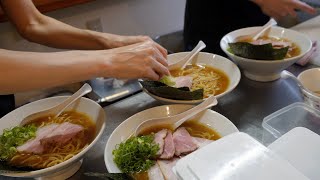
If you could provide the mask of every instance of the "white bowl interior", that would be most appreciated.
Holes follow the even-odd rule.
[[[280,27],[272,27],[268,35],[272,37],[284,38],[289,40],[293,42],[299,46],[301,50],[300,55],[291,58],[287,58],[283,60],[257,60],[240,57],[235,55],[231,53],[227,50],[229,47],[228,43],[233,42],[234,39],[239,36],[249,34],[257,31],[259,27],[248,27],[250,28],[245,28],[233,31],[224,36],[220,41],[220,45],[223,51],[243,69],[245,76],[251,79],[259,81],[271,81],[279,78],[281,71],[288,67],[297,61],[306,54],[310,50],[312,46],[312,42],[308,37],[301,33],[293,30],[287,29]]]
[[[227,94],[233,90],[238,84],[240,80],[241,76],[241,74],[239,68],[233,62],[226,58],[221,56],[210,53],[200,52],[194,59],[193,61],[198,64],[205,64],[223,71],[228,77],[230,81],[230,83],[225,92],[222,93],[216,96],[218,98],[223,96]],[[155,95],[151,93],[144,89],[143,88],[144,91],[154,98],[162,102],[167,103],[195,104],[199,103],[203,101],[203,99],[199,100],[176,100],[164,98]],[[169,64],[175,63],[176,62],[180,60],[188,54],[190,52],[183,52],[179,53],[169,54],[168,59]]]
[[[311,68],[313,69],[306,70],[302,72],[299,74],[298,78],[303,85],[303,86],[312,91],[320,91],[320,68]]]
[[[298,78],[304,87],[314,92],[320,91],[320,84],[317,82],[320,82],[320,68],[314,68],[303,71],[299,74]],[[303,89],[301,89],[302,94],[304,98],[305,103],[306,103],[315,108],[319,110],[320,110],[320,96],[315,95],[308,92]]]
[[[13,173],[3,174],[4,176],[21,177],[31,177],[35,178],[40,177],[47,176],[51,174],[56,173],[78,162],[81,158],[96,142],[102,134],[105,126],[105,121],[106,117],[105,113],[103,109],[100,105],[93,101],[86,98],[82,98],[76,102],[66,110],[75,110],[86,114],[95,122],[96,126],[96,134],[94,140],[84,149],[79,153],[66,161],[54,166],[47,168],[39,170],[29,172],[25,173]],[[0,133],[2,134],[3,130],[7,128],[11,128],[15,126],[20,125],[19,124],[23,118],[35,112],[41,111],[47,109],[56,105],[64,101],[68,96],[62,96],[60,97],[56,97],[48,98],[33,102],[16,109],[0,119]]]
[[[165,105],[152,108],[145,110],[134,115],[130,117],[120,124],[113,132],[109,138],[105,150],[104,157],[105,163],[109,173],[117,173],[121,172],[113,161],[113,157],[112,152],[117,144],[119,144],[125,140],[132,135],[136,127],[142,122],[148,119],[153,118],[163,117],[170,116],[174,115],[189,109],[194,106],[190,105],[179,105]],[[222,137],[235,132],[238,132],[238,130],[232,122],[222,115],[214,111],[208,109],[204,112],[190,119],[197,120],[202,123],[212,127],[215,131],[221,135]]]

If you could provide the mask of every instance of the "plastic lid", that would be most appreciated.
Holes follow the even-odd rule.
[[[285,134],[279,138],[274,142],[267,147],[280,156],[285,159],[293,166],[307,177],[312,180],[319,180],[320,178],[319,163],[320,165],[320,136],[317,134],[305,128],[301,127],[297,127]]]
[[[284,134],[288,132],[292,129],[296,127],[304,127],[318,134],[320,134],[320,111],[317,110],[304,103],[298,102],[297,102],[279,110],[264,118],[262,125],[262,127],[270,133],[276,138],[280,137]]]
[[[224,137],[202,148],[179,160],[173,170],[180,179],[193,180],[193,179],[200,180],[208,180],[212,179],[217,180],[257,180],[255,179],[264,180],[281,180],[285,179],[296,180],[308,180],[302,173],[295,169],[292,165],[248,135],[240,132],[238,133],[234,133]]]

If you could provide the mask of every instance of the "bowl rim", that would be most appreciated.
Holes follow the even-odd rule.
[[[104,159],[105,165],[107,169],[108,172],[110,172],[110,168],[107,163],[107,149],[110,145],[109,144],[111,143],[110,140],[114,135],[119,128],[121,127],[131,119],[134,117],[151,110],[164,108],[169,106],[173,108],[179,106],[185,106],[190,108],[196,105],[188,104],[170,104],[168,105],[162,105],[149,108],[142,111],[140,111],[127,118],[116,127],[110,135],[105,146],[104,153]],[[239,130],[232,121],[220,113],[215,111],[211,109],[207,109],[204,111],[208,111],[212,113],[215,113],[227,120],[228,120],[228,124],[230,124],[235,132],[239,132]]]
[[[238,85],[240,83],[241,77],[241,73],[239,67],[231,60],[227,58],[217,54],[206,52],[199,52],[200,54],[213,55],[218,56],[218,57],[228,61],[232,64],[231,65],[235,67],[235,73],[239,75],[239,76],[236,77],[235,82],[231,87],[231,83],[228,85],[230,86],[229,90],[227,90],[215,96],[217,99],[229,93],[235,89]],[[141,81],[143,81],[143,79],[139,79],[139,83],[143,91],[155,98],[158,98],[160,101],[172,103],[189,104],[195,104],[200,103],[205,100],[208,98],[205,98],[197,100],[178,100],[170,99],[158,96],[154,94],[153,94],[145,89],[140,82]],[[188,53],[188,51],[184,51],[186,52],[179,52],[168,55],[168,57],[171,56],[175,55],[184,54]],[[223,69],[222,71],[225,73]],[[228,77],[229,79],[231,78],[229,77]]]
[[[236,54],[231,53],[224,48],[223,47],[222,45],[225,38],[232,33],[243,30],[248,29],[252,29],[260,27],[263,27],[261,26],[256,26],[252,27],[248,27],[235,30],[228,33],[221,38],[220,43],[220,47],[226,54],[237,58],[237,60],[240,60],[265,64],[277,63],[281,63],[285,62],[299,59],[302,57],[311,50],[312,46],[312,42],[310,38],[301,32],[286,28],[277,26],[273,26],[270,28],[284,30],[289,31],[295,33],[297,33],[303,37],[309,42],[308,45],[307,51],[303,52],[305,53],[301,53],[297,56],[294,56],[294,57],[277,60],[261,60],[245,58],[240,56],[234,55]]]
[[[303,74],[311,71],[320,71],[320,67],[314,67],[316,68],[311,68],[301,72],[297,77],[297,78],[300,82],[302,80],[300,79]],[[309,92],[305,90],[300,88],[302,92],[308,96],[309,97],[310,97],[315,100],[320,101],[320,96],[318,96]],[[312,90],[307,89],[310,91]],[[307,88],[306,86],[305,88]]]
[[[102,135],[104,131],[106,124],[105,119],[103,122],[100,130],[95,137],[91,143],[77,154],[71,158],[63,162],[53,166],[46,168],[27,172],[15,173],[4,173],[0,174],[1,175],[11,177],[24,177],[22,176],[31,177],[38,176],[44,173],[49,173],[47,172],[53,171],[57,169],[61,169],[65,166],[70,165],[80,158],[81,157],[95,145]],[[30,106],[36,103],[41,103],[52,100],[53,99],[59,99],[63,100],[71,96],[56,96],[54,97],[50,97],[38,100],[24,105],[12,111],[6,115],[4,117],[11,113],[12,113],[20,108],[27,106]],[[104,112],[102,115],[106,120],[106,114],[102,107],[96,102],[90,99],[85,97],[81,97],[80,100],[83,101],[88,101],[88,102],[96,104]]]
[[[316,96],[317,95],[312,94],[304,89],[302,89],[300,88],[303,93],[307,95],[309,99],[311,99],[315,101],[320,101],[320,97]]]

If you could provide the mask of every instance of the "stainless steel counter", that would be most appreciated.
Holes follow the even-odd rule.
[[[292,103],[302,101],[302,98],[298,88],[294,82],[288,79],[286,80],[280,79],[272,82],[264,83],[253,81],[246,78],[242,75],[239,85],[230,93],[224,97],[219,99],[219,104],[212,109],[229,118],[239,129],[239,130],[250,135],[259,141],[262,141],[262,122],[264,117]],[[114,129],[122,122],[129,117],[139,112],[149,108],[161,105],[161,103],[155,100],[146,94],[141,92],[105,107],[104,108],[107,115],[106,124],[106,128],[101,138],[97,143],[85,156],[81,168],[70,180],[95,179],[84,175],[85,172],[100,172],[102,173],[107,171],[104,162],[104,150],[107,140]],[[287,69],[297,76],[301,71],[314,67],[313,65],[302,67],[297,65],[293,65]],[[5,179],[15,179],[0,176],[0,180]],[[303,30],[303,26],[297,26],[298,29]],[[320,16],[312,21],[320,20]]]
[[[245,132],[260,141],[262,137],[262,128],[261,124],[264,117],[294,102],[302,101],[299,90],[292,80],[287,79],[287,80],[280,79],[276,81],[265,83],[263,83],[252,81],[242,76],[240,83],[232,92],[219,100],[219,104],[212,109],[225,116],[229,119],[237,126],[240,131]],[[90,179],[82,174],[85,172],[104,172],[106,171],[103,154],[106,143],[113,130],[123,121],[136,113],[152,107],[162,105],[161,103],[155,100],[143,92],[108,106],[104,108],[107,114],[107,125],[104,133],[98,144],[93,147],[86,155],[81,168],[71,179]],[[294,65],[287,69],[296,75],[303,70],[314,66],[303,67]]]
[[[242,76],[240,83],[233,91],[224,97],[220,98],[217,106],[212,109],[227,117],[229,119],[237,126],[240,131],[247,133],[261,142],[262,134],[262,128],[261,124],[264,117],[292,103],[297,102],[302,100],[299,90],[295,83],[291,80],[280,79],[272,82],[262,83],[250,80]],[[104,108],[107,115],[106,124],[106,128],[101,138],[93,148],[85,155],[81,169],[73,176],[69,179],[76,180],[81,179],[96,179],[84,175],[85,172],[100,172],[102,173],[107,171],[104,162],[104,150],[107,140],[114,129],[123,121],[134,114],[149,108],[161,105],[161,103],[155,100],[146,94],[142,92],[105,107]],[[296,75],[306,69],[315,67],[311,65],[307,67],[301,67],[297,65],[294,65],[287,69]],[[6,178],[0,176],[0,179],[14,179],[12,178]]]

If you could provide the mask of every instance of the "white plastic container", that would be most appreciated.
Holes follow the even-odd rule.
[[[317,134],[305,128],[297,127],[287,133],[268,146],[268,148],[286,160],[299,171],[311,180],[319,180],[320,178],[319,163],[320,165],[320,136]]]
[[[295,180],[308,180],[302,173],[297,170],[288,162],[267,148],[250,136],[244,133],[233,133],[210,144],[194,152],[178,161],[174,169],[175,172],[179,179],[188,180],[258,180],[282,180],[286,179]]]
[[[262,125],[264,129],[263,131],[262,142],[264,145],[268,145],[273,142],[280,137],[291,130],[296,127],[304,127],[320,135],[320,111],[313,108],[305,103],[297,102],[281,109],[275,112],[264,118]]]

